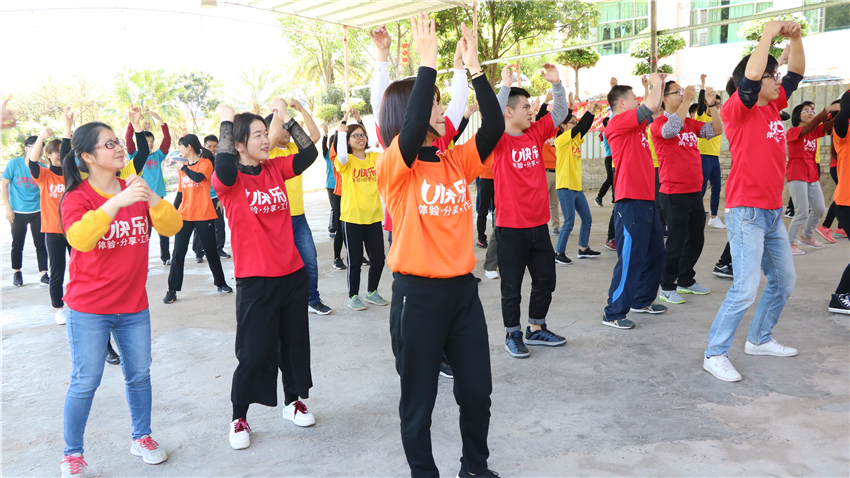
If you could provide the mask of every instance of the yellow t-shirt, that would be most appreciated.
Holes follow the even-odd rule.
[[[817,145],[815,155],[816,160],[816,164],[820,165],[821,160],[820,162],[821,155],[820,157],[821,149],[821,139],[817,137],[816,142]]]
[[[646,134],[654,166],[657,169],[659,166],[657,154],[653,144],[652,138],[651,131],[649,127],[647,127]]]
[[[360,159],[349,153],[347,163],[334,162],[336,169],[340,172],[342,181],[341,198],[341,208],[340,219],[345,222],[364,225],[372,224],[381,221],[383,216],[379,193],[377,187],[377,176],[375,166],[379,154],[375,152],[367,152],[365,159]]]
[[[572,136],[572,132],[569,130],[563,133],[555,139],[556,161],[556,189],[568,189],[576,191],[582,191],[582,185],[581,146],[584,141],[582,135]]]
[[[715,156],[719,156],[721,149],[722,135],[717,135],[711,139],[698,138],[698,147],[700,154]],[[704,122],[711,123],[712,117],[706,113],[702,115],[695,115],[695,120]]]
[[[303,185],[302,174],[285,181],[291,216],[303,215],[305,212],[303,198]],[[294,155],[299,152],[297,145],[293,142],[289,142],[286,148],[277,147],[269,151],[269,158]]]

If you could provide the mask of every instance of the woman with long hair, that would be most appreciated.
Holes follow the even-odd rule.
[[[69,266],[70,276],[64,299],[69,309],[66,322],[71,354],[72,370],[64,407],[64,430],[65,448],[61,466],[62,476],[84,476],[87,465],[83,458],[83,438],[94,395],[101,381],[106,353],[104,345],[112,334],[123,359],[122,366],[132,425],[131,454],[142,457],[146,463],[155,464],[165,461],[168,456],[151,437],[151,332],[149,306],[145,287],[148,270],[148,230],[151,225],[162,235],[171,236],[181,229],[182,221],[174,207],[154,193],[140,176],[131,175],[124,180],[117,175],[125,166],[124,143],[107,124],[95,122],[83,125],[75,130],[72,140],[73,151],[63,158],[65,190],[59,204],[60,224],[72,249]],[[143,141],[139,146],[139,155],[147,157],[147,146]],[[140,116],[139,111],[132,111],[131,120]],[[80,173],[88,173],[84,181]]]

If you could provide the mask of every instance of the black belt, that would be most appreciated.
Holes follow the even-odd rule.
[[[554,169],[545,168],[546,172],[550,172],[554,173],[557,171]]]

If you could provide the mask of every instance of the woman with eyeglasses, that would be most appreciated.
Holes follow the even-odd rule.
[[[117,176],[125,166],[126,152],[122,141],[108,125],[96,122],[77,127],[71,141],[73,151],[65,156],[62,163],[65,180],[65,191],[59,203],[60,224],[72,249],[69,264],[70,278],[63,298],[68,308],[66,323],[71,353],[72,371],[64,406],[64,455],[60,465],[62,476],[84,476],[87,465],[83,457],[83,438],[94,395],[101,381],[106,353],[104,345],[112,332],[123,360],[123,371],[132,427],[130,454],[141,457],[148,465],[166,461],[167,455],[151,437],[151,332],[149,306],[145,287],[148,271],[148,229],[152,226],[162,235],[171,236],[182,228],[182,219],[172,205],[155,194],[141,177],[131,174],[125,181]],[[147,144],[142,136],[138,156],[147,157]],[[136,108],[131,113],[131,121],[137,122],[141,112]],[[84,180],[80,173],[88,173]]]
[[[833,104],[816,115],[814,103],[809,100],[796,106],[792,112],[792,127],[786,132],[788,155],[786,173],[788,188],[796,211],[789,226],[788,231],[792,254],[797,255],[805,254],[797,244],[801,228],[804,229],[798,243],[817,249],[822,249],[825,245],[814,238],[815,230],[826,210],[822,189],[820,183],[819,165],[816,158],[819,139],[832,131],[832,122],[829,118],[829,113],[839,111],[839,105]]]
[[[342,189],[341,210],[340,217],[348,254],[348,269],[349,307],[354,310],[365,310],[364,301],[374,305],[385,306],[389,303],[377,292],[385,260],[382,226],[383,211],[377,187],[375,165],[379,154],[375,152],[367,152],[368,140],[365,130],[360,124],[355,123],[350,125],[340,124],[337,129],[336,162],[335,168],[341,173]],[[366,293],[360,297],[360,276],[364,244],[370,261]]]

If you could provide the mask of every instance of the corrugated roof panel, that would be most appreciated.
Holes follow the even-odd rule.
[[[365,28],[410,17],[419,11],[428,12],[435,12],[451,8],[468,6],[467,2],[460,0],[432,0],[422,1],[400,0],[336,0],[332,1],[310,0],[232,0],[227,3],[235,3],[249,6],[277,11],[281,13],[288,14],[346,25],[359,28]]]

